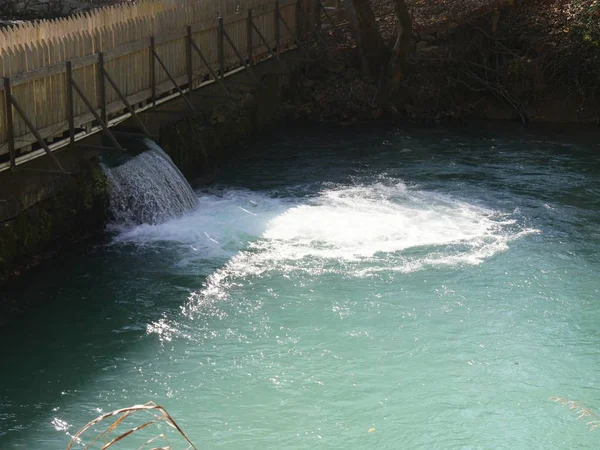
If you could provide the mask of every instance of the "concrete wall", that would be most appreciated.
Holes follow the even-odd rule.
[[[89,233],[101,229],[104,223],[107,194],[106,179],[96,156],[89,158],[82,155],[73,155],[67,159],[63,153],[62,162],[72,173],[68,175],[56,173],[21,170],[13,172],[3,172],[0,177],[0,282],[26,267],[41,261],[47,252],[54,251],[64,244],[78,240],[83,233]],[[51,170],[52,165],[48,165],[42,170]],[[38,168],[43,165],[38,161]]]

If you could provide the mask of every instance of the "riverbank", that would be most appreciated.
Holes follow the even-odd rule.
[[[382,98],[381,80],[366,78],[360,71],[353,40],[347,22],[341,22],[337,31],[329,33],[327,49],[302,79],[298,81],[297,97],[287,106],[286,111],[292,120],[318,121],[348,125],[384,118],[397,121],[436,122],[446,119],[453,120],[483,119],[546,123],[563,123],[597,125],[600,118],[600,5],[592,1],[574,2],[532,0],[520,2],[504,2],[496,13],[487,1],[470,0],[454,3],[439,2],[434,5],[414,3],[413,16],[414,34],[408,59],[408,69],[399,94],[394,98]],[[384,38],[394,40],[396,22],[391,2],[374,1],[372,5]]]

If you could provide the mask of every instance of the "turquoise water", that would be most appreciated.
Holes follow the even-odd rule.
[[[335,131],[290,130],[249,149],[217,171],[217,184],[198,188],[199,206],[182,217],[160,225],[112,227],[103,243],[74,250],[24,277],[6,294],[8,298],[38,300],[39,308],[0,330],[3,369],[0,373],[0,448],[63,449],[77,430],[102,412],[151,400],[165,406],[199,448],[240,449],[396,449],[414,448],[529,449],[600,448],[600,429],[594,431],[572,411],[548,399],[554,396],[575,400],[600,414],[600,145],[574,133],[562,137],[542,131],[468,129]]]

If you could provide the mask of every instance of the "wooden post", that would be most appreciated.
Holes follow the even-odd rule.
[[[277,58],[278,60],[280,57],[280,18],[279,5],[279,1],[275,1],[274,20],[275,43],[276,47],[275,49]]]
[[[16,168],[15,148],[14,141],[14,128],[13,117],[12,96],[11,89],[10,78],[6,77],[4,80],[4,85],[6,105],[7,136],[9,149],[10,165],[12,169]]]
[[[103,52],[99,52],[99,70],[98,75],[99,103],[101,111],[100,115],[103,121],[106,123],[108,122],[107,108],[106,103],[106,96],[105,75],[104,77],[105,69],[105,65],[104,56]],[[72,96],[72,90],[71,93]]]
[[[220,72],[220,77],[224,77],[225,70],[224,51],[224,34],[223,36],[224,29],[223,18],[220,16],[218,19],[218,40],[217,42],[218,46],[217,51],[218,49],[218,56]]]
[[[38,131],[36,127],[33,123],[28,117],[23,109],[14,97],[15,96],[10,95],[10,101],[12,105],[19,115],[27,127],[35,137],[39,145],[45,150],[46,154],[50,156],[54,161],[57,166],[62,173],[67,173],[63,168],[57,158],[52,152]],[[16,166],[16,160],[15,163]]]
[[[193,72],[192,47],[191,43],[192,39],[192,30],[191,26],[187,26],[186,52],[186,58],[187,72],[189,95],[190,95],[193,88]]]
[[[157,100],[156,91],[156,78],[155,55],[155,40],[154,36],[151,36],[150,41],[150,59],[149,57],[150,65],[149,69],[150,71],[151,97],[153,106],[156,106],[156,98]]]
[[[252,21],[253,21],[252,14],[252,9],[248,9],[248,14],[246,26],[247,32],[247,43],[248,63],[253,66],[253,32]]]
[[[67,88],[66,93],[67,109],[69,132],[69,140],[71,148],[74,148],[75,142],[74,112],[73,97],[72,65],[72,61],[66,61],[66,78]],[[100,75],[102,78],[103,76],[101,73]]]

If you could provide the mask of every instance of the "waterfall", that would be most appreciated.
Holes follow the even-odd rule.
[[[116,167],[103,166],[109,182],[109,209],[115,223],[120,225],[147,224],[159,224],[180,216],[195,207],[197,203],[197,198],[187,181],[166,153],[156,143],[149,139],[143,139],[142,143],[145,150]]]

